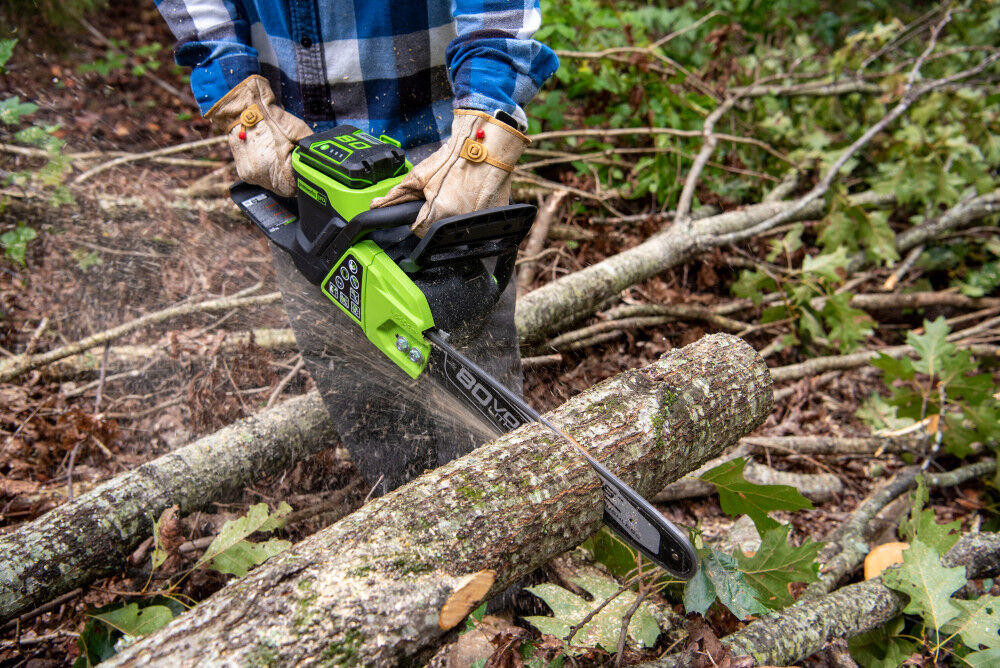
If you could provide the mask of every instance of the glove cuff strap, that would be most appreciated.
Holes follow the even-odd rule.
[[[483,144],[470,138],[466,138],[463,143],[459,157],[474,163],[485,163],[493,166],[508,172],[513,172],[515,168],[514,166],[489,156],[488,151]]]

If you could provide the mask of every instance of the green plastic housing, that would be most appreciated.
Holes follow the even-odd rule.
[[[346,221],[369,209],[372,200],[385,195],[391,188],[400,183],[412,167],[412,163],[407,160],[403,171],[398,175],[363,188],[351,188],[341,183],[330,175],[315,167],[300,147],[296,147],[292,155],[293,170],[301,177],[296,180],[299,191],[309,196],[319,205],[337,214]]]
[[[430,348],[422,333],[434,326],[431,310],[425,296],[400,267],[387,256],[383,250],[372,241],[364,240],[352,246],[336,264],[320,285],[323,293],[360,326],[369,340],[412,378],[416,379],[426,367]],[[351,300],[350,279],[357,276],[359,300]],[[418,362],[410,357],[413,349],[419,351]],[[400,339],[406,343],[405,349],[401,349]],[[337,278],[341,279],[343,287],[338,287]],[[352,270],[351,262],[357,263]]]

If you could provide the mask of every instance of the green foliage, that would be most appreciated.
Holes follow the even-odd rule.
[[[37,168],[8,173],[5,180],[9,184],[24,185],[34,181],[49,189],[51,203],[56,206],[73,202],[70,192],[63,184],[66,175],[70,169],[70,162],[61,152],[65,143],[53,134],[59,129],[59,125],[45,125],[33,124],[18,130],[14,133],[14,141],[42,148],[46,154],[44,164]],[[25,118],[35,113],[38,108],[34,103],[20,100],[19,95],[0,99],[0,120],[4,125],[13,127],[21,124]],[[0,40],[0,72],[11,57],[17,40]],[[20,256],[23,265],[23,252]],[[8,248],[8,257],[12,257]]]
[[[134,638],[149,634],[162,627],[184,611],[184,606],[171,599],[155,596],[142,607],[135,603],[124,604],[116,603],[88,611],[88,619],[77,641],[81,656],[73,663],[73,668],[89,668],[110,659],[118,650],[122,642],[128,643]]]
[[[966,583],[965,568],[961,567],[946,568],[941,563],[941,555],[937,550],[917,539],[903,553],[903,563],[897,568],[887,570],[882,577],[884,584],[909,596],[909,601],[903,612],[920,615],[930,629],[937,632],[948,622],[958,617],[961,611],[953,602],[951,595]]]
[[[896,668],[902,665],[906,659],[918,650],[918,644],[915,640],[903,636],[904,618],[900,616],[886,624],[867,633],[849,639],[849,649],[851,655],[859,665],[868,668]]]
[[[584,575],[571,579],[574,583],[589,593],[594,600],[589,601],[554,584],[540,584],[526,589],[542,599],[554,613],[552,617],[539,616],[525,617],[526,621],[542,632],[562,639],[569,635],[571,627],[579,623],[596,608],[619,591],[619,587],[614,581],[591,575]],[[618,595],[576,633],[571,644],[575,653],[584,653],[586,649],[599,647],[611,652],[616,651],[624,616],[634,603],[637,593],[626,591]],[[628,634],[643,648],[652,647],[660,633],[660,629],[645,603],[641,603],[633,615],[628,628]]]
[[[849,261],[846,245],[838,244],[834,251],[804,258],[800,269],[791,269],[780,275],[764,269],[754,271],[744,270],[731,288],[735,295],[753,300],[758,306],[762,301],[764,293],[781,291],[783,299],[781,304],[764,309],[761,319],[762,324],[791,318],[798,332],[788,344],[797,343],[799,339],[806,343],[813,342],[834,343],[843,353],[851,350],[872,333],[873,321],[866,313],[849,305],[852,295],[848,292],[837,292],[837,287],[842,281],[841,277]],[[773,262],[782,252],[788,257],[801,247],[802,226],[794,226],[780,242],[772,242],[772,249],[768,259]]]
[[[262,563],[272,556],[287,549],[292,545],[289,541],[278,539],[271,539],[262,543],[254,543],[245,539],[255,532],[270,532],[284,526],[284,517],[291,511],[291,507],[283,501],[274,512],[270,513],[266,503],[260,503],[250,507],[246,515],[235,520],[227,521],[194,567],[206,566],[225,574],[231,574],[242,577],[254,566]]]
[[[744,514],[750,516],[759,532],[763,533],[781,526],[767,514],[773,510],[791,510],[812,509],[812,504],[793,487],[785,485],[757,485],[746,480],[742,474],[747,462],[746,458],[737,458],[716,467],[702,475],[701,479],[716,485],[719,494],[722,510],[727,514],[734,517]]]
[[[790,526],[782,526],[768,531],[763,534],[760,548],[751,556],[736,554],[736,560],[746,580],[759,593],[761,603],[772,609],[780,609],[786,607],[794,602],[788,588],[791,583],[811,583],[818,579],[818,565],[815,561],[823,544],[809,540],[797,547],[790,545],[789,540]]]
[[[16,226],[12,229],[0,234],[0,245],[4,250],[4,254],[6,258],[23,266],[26,264],[26,260],[27,244],[38,237],[38,233],[32,228],[27,226],[22,222],[18,222]]]
[[[924,476],[919,476],[918,485],[912,496],[909,517],[900,524],[900,536],[909,543],[918,539],[937,550],[939,554],[944,554],[953,547],[959,538],[960,521],[955,521],[945,524],[937,524],[932,508],[924,508],[928,501],[929,496]]]
[[[686,583],[684,591],[684,605],[687,613],[696,613],[704,615],[716,600],[731,611],[736,617],[742,620],[754,615],[765,614],[769,609],[759,600],[762,596],[748,581],[735,558],[720,551],[709,548],[698,549],[699,561],[699,569],[693,578]]]
[[[636,550],[623,541],[606,527],[602,527],[600,531],[583,542],[582,547],[590,552],[596,561],[607,567],[610,573],[619,578],[626,578],[633,574],[640,560],[645,564],[644,572],[651,570],[652,566],[650,562],[639,554]]]
[[[92,617],[127,636],[140,636],[147,635],[163,627],[173,619],[174,615],[173,611],[165,605],[152,605],[140,609],[138,603],[131,603],[107,612],[93,614]]]
[[[102,58],[97,58],[89,63],[81,63],[77,68],[80,73],[96,73],[104,79],[114,73],[129,70],[133,76],[143,76],[160,68],[162,64],[158,57],[164,47],[158,42],[139,46],[132,51],[131,56],[128,52],[128,45],[125,41],[112,39]]]
[[[924,334],[908,333],[907,342],[917,352],[917,360],[893,359],[883,354],[873,360],[872,364],[883,371],[883,381],[889,391],[888,396],[873,395],[856,414],[875,428],[899,428],[935,415],[942,416],[944,429],[933,436],[940,436],[946,449],[956,456],[964,457],[980,446],[995,447],[1000,439],[1000,404],[992,395],[995,391],[991,373],[977,373],[978,367],[968,351],[958,349],[947,338],[951,330],[942,316],[933,321],[924,321]]]

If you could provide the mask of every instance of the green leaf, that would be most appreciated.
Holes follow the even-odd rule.
[[[987,650],[975,652],[964,656],[963,660],[973,668],[993,668],[1000,664],[1000,648],[995,648]]]
[[[34,229],[19,222],[15,228],[0,235],[0,244],[4,249],[7,258],[23,266],[25,265],[26,248],[28,243],[38,237],[38,233]]]
[[[969,648],[976,650],[981,645],[987,648],[1000,649],[1000,596],[983,595],[973,600],[956,599],[951,602],[961,610],[959,615],[944,625],[942,631],[949,635],[958,634]]]
[[[19,40],[15,39],[0,39],[0,72],[5,71],[5,66],[12,56],[13,50]]]
[[[900,535],[910,543],[918,539],[935,549],[940,554],[945,554],[959,539],[960,522],[956,520],[946,524],[938,524],[932,509],[924,508],[929,498],[926,482],[923,476],[919,476],[917,480],[917,487],[913,494],[909,517],[900,524]]]
[[[259,558],[264,553],[259,550],[248,549],[244,539],[258,531],[272,531],[284,525],[284,517],[291,511],[291,507],[283,501],[272,515],[265,502],[251,506],[245,516],[225,523],[219,533],[193,568],[195,568],[211,562],[233,548],[233,561],[228,561],[225,557],[220,563],[221,567],[230,568],[245,564],[247,559]],[[271,551],[273,547],[265,548],[264,552]]]
[[[900,615],[885,625],[850,639],[849,644],[850,654],[860,666],[867,668],[896,668],[901,665],[918,649],[917,644],[914,640],[899,636],[904,628],[904,618]]]
[[[733,517],[746,514],[750,516],[758,530],[763,535],[766,531],[779,527],[778,523],[766,514],[773,510],[800,510],[813,508],[811,502],[800,494],[794,487],[783,485],[757,485],[746,480],[742,474],[747,462],[745,458],[738,458],[729,462],[725,462],[702,475],[701,479],[714,484],[719,494],[721,508],[727,514]]]
[[[916,334],[911,331],[907,336],[907,343],[915,349],[919,358],[914,364],[916,371],[932,376],[938,375],[942,372],[945,359],[953,353],[955,349],[954,345],[946,341],[946,337],[950,332],[950,328],[942,315],[931,322],[924,320],[924,334]]]
[[[129,603],[118,609],[93,615],[93,617],[122,633],[131,636],[140,636],[147,635],[163,627],[173,619],[173,613],[168,607],[160,605],[153,605],[140,609],[137,603]]]
[[[80,657],[73,663],[73,668],[89,668],[97,665],[113,657],[115,653],[115,641],[120,634],[115,630],[100,622],[95,619],[91,618],[86,623],[77,641],[77,646],[80,651]],[[104,606],[108,608],[113,606]]]
[[[582,575],[571,580],[592,595],[593,601],[588,601],[556,585],[547,583],[526,588],[530,592],[542,599],[553,612],[553,617],[534,616],[524,618],[541,632],[563,639],[570,633],[570,628],[581,621],[592,611],[621,589],[614,581],[593,575]],[[634,603],[637,593],[630,591],[624,591],[608,604],[574,635],[572,646],[582,648],[595,648],[599,646],[610,652],[616,651],[623,618]],[[628,628],[628,634],[643,648],[653,647],[659,635],[660,630],[647,605],[643,602],[633,615]],[[574,652],[578,654],[587,651],[583,649]]]
[[[871,360],[870,364],[883,371],[883,381],[887,386],[891,386],[896,380],[912,380],[915,375],[913,363],[908,357],[894,358],[883,353],[879,353],[877,357]]]
[[[839,283],[841,278],[836,269],[844,270],[848,264],[847,249],[839,245],[834,252],[826,253],[816,256],[805,256],[802,265],[802,272],[807,275],[813,275],[833,283]]]
[[[734,295],[738,297],[749,299],[753,302],[755,306],[759,306],[763,298],[764,293],[772,292],[777,289],[777,283],[769,276],[762,272],[745,270],[742,271],[738,280],[732,285],[731,290]]]
[[[286,540],[273,538],[261,543],[256,543],[246,540],[239,541],[217,556],[210,562],[209,567],[223,574],[230,574],[240,577],[244,577],[252,567],[263,563],[269,558],[290,548],[292,543]]]
[[[716,599],[738,618],[744,620],[751,616],[768,613],[768,609],[760,602],[761,595],[748,581],[735,559],[731,556],[713,549],[698,550],[700,561],[699,569],[693,578],[686,583],[684,591],[684,605],[687,613],[705,614]]]
[[[961,611],[951,598],[952,594],[966,583],[965,568],[961,566],[952,568],[942,566],[940,552],[916,538],[907,550],[903,550],[903,562],[899,567],[887,570],[882,576],[883,583],[887,586],[908,595],[910,600],[904,609],[906,613],[919,614],[928,626],[936,630],[959,615]]]
[[[838,343],[841,352],[847,352],[856,347],[858,343],[872,334],[874,322],[864,311],[849,306],[852,295],[846,292],[831,295],[827,298],[822,310],[823,317],[829,332],[829,338]]]
[[[761,546],[754,555],[748,557],[741,554],[736,554],[736,559],[746,579],[758,593],[763,604],[772,609],[782,609],[795,601],[787,588],[792,582],[810,583],[818,579],[818,565],[815,560],[823,544],[809,540],[797,547],[790,545],[789,540],[790,526],[785,525],[766,532],[762,537]]]
[[[33,113],[39,108],[35,104],[28,102],[21,102],[19,96],[14,96],[0,101],[0,121],[7,125],[11,125],[19,123],[22,117]]]
[[[600,531],[583,542],[582,547],[590,552],[596,561],[606,566],[611,574],[620,578],[625,578],[636,569],[638,552],[613,533],[606,527],[602,527]]]

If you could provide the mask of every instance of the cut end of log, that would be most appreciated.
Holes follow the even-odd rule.
[[[909,544],[905,542],[891,542],[879,545],[870,551],[866,557],[864,563],[864,579],[869,580],[880,576],[884,570],[893,565],[902,563],[903,559],[902,552],[909,548]]]
[[[462,580],[442,607],[439,614],[439,628],[446,631],[453,628],[466,618],[471,611],[480,603],[495,581],[496,574],[494,570],[486,569],[470,575]]]

